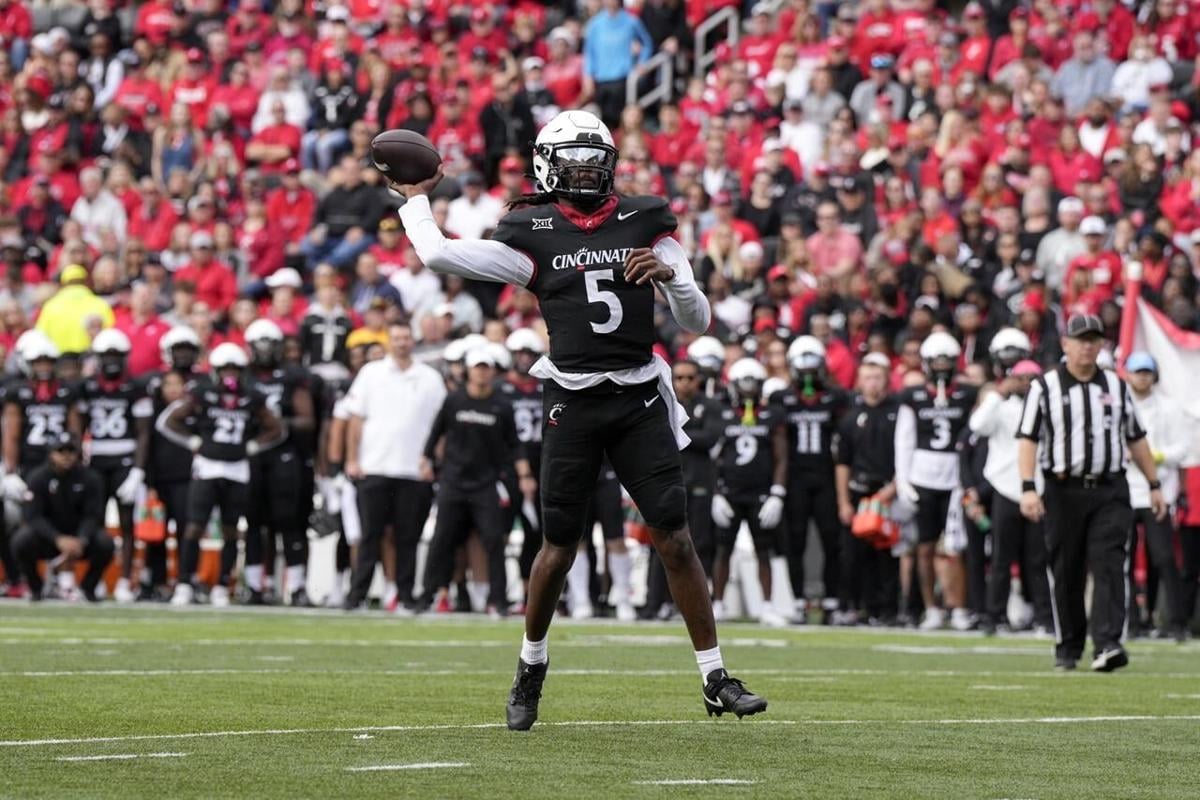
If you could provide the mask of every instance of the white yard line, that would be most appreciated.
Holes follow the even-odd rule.
[[[965,647],[943,646],[929,646],[890,644],[874,645],[870,647],[870,651],[914,655],[1013,655],[1045,657],[1054,643],[1050,642],[1046,646],[1037,648],[1025,647],[1007,647],[988,645],[984,645]]]
[[[753,785],[760,782],[755,780],[718,778],[716,779],[674,779],[652,780],[641,780],[631,782],[635,785],[678,786],[701,785]]]
[[[25,740],[0,740],[0,747],[27,747],[139,741],[152,741],[259,736],[273,736],[377,732],[430,732],[437,731],[504,729],[505,723],[475,723],[471,724],[448,724],[242,730],[49,739]],[[865,719],[819,719],[797,720],[757,719],[745,723],[745,727],[754,726],[805,726],[986,725],[1073,724],[1120,722],[1200,721],[1200,714],[1186,715],[1125,715],[1054,717],[877,720]],[[692,719],[688,720],[609,720],[542,722],[537,727],[628,727],[713,725],[721,723],[709,720]]]
[[[1012,684],[1013,685],[976,684],[967,687],[972,690],[985,691],[1008,691],[1025,690],[1030,687]]]
[[[472,766],[466,762],[429,762],[423,763],[348,767],[344,770],[348,772],[370,772],[416,770],[452,768],[462,768]]]
[[[119,754],[103,755],[81,756],[69,756],[59,757],[54,760],[64,762],[88,762],[118,760],[131,760],[145,758],[153,758],[157,759],[168,758],[178,758],[185,757],[190,754],[184,753],[163,752],[159,753],[137,754]]]

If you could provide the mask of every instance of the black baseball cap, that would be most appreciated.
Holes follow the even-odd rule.
[[[1102,337],[1104,332],[1103,324],[1098,316],[1089,314],[1079,314],[1070,318],[1067,324],[1066,337],[1071,338],[1085,338],[1091,336]]]
[[[72,433],[68,431],[63,431],[53,437],[51,446],[51,450],[57,452],[62,452],[66,451],[77,452],[80,450],[80,444],[78,438]]]

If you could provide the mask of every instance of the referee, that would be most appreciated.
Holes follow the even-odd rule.
[[[1124,472],[1127,453],[1149,481],[1151,511],[1159,520],[1167,513],[1152,454],[1127,385],[1113,372],[1096,367],[1104,330],[1099,317],[1079,314],[1069,320],[1063,344],[1066,362],[1035,380],[1027,394],[1018,433],[1018,464],[1022,486],[1020,510],[1030,521],[1044,520],[1056,636],[1056,669],[1072,671],[1083,652],[1087,629],[1084,595],[1088,569],[1093,575],[1092,634],[1095,651],[1092,670],[1108,673],[1128,664],[1128,656],[1121,644],[1126,620],[1126,583],[1127,533],[1133,523],[1130,495]],[[1045,475],[1044,498],[1037,495],[1034,471],[1040,467]]]

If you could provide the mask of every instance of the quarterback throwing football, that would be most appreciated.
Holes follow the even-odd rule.
[[[678,451],[689,442],[682,430],[686,415],[675,399],[668,364],[652,354],[654,287],[661,288],[679,325],[697,334],[706,331],[712,315],[681,246],[669,236],[677,225],[663,198],[617,196],[612,192],[617,154],[610,131],[593,113],[567,110],[543,127],[534,146],[533,163],[536,192],[500,221],[491,240],[447,240],[436,225],[426,195],[441,180],[441,173],[419,184],[392,186],[408,199],[399,214],[420,259],[433,271],[525,286],[537,296],[549,331],[550,350],[530,372],[545,381],[543,453],[540,479],[545,540],[532,568],[520,660],[507,707],[508,727],[525,731],[534,724],[548,664],[547,633],[586,522],[588,507],[602,459],[606,455],[647,522],[694,647],[703,682],[703,700],[710,715],[731,712],[740,717],[765,710],[768,703],[726,672],[720,653],[705,574],[693,548],[686,522],[686,496]]]

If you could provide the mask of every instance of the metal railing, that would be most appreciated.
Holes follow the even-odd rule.
[[[673,94],[674,71],[674,56],[665,52],[659,52],[631,71],[627,77],[626,94],[626,104],[645,108],[655,103],[668,101]],[[643,78],[652,73],[654,77],[653,85],[643,94],[639,94]]]
[[[703,77],[716,60],[715,48],[706,49],[706,41],[710,32],[716,29],[722,24],[726,24],[726,32],[724,41],[732,47],[736,45],[739,39],[741,31],[741,22],[738,7],[728,6],[714,13],[706,19],[696,28],[694,46],[694,74],[698,77]]]

